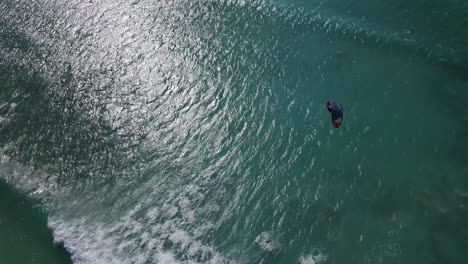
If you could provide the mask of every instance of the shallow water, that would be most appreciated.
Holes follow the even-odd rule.
[[[468,215],[467,144],[468,119],[463,104],[468,97],[466,34],[461,30],[468,22],[466,4],[456,1],[429,4],[419,1],[389,4],[382,1],[340,1],[316,2],[294,1],[66,1],[3,1],[0,10],[0,177],[20,193],[39,200],[55,242],[64,244],[74,263],[453,263],[465,263],[468,233],[465,222]],[[343,104],[345,112],[342,128],[334,130],[324,103],[331,98]]]

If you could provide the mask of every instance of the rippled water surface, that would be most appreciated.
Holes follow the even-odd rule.
[[[353,1],[349,0],[317,1],[283,0],[261,1],[183,0],[17,1],[0,1],[0,180],[35,201],[45,214],[55,243],[63,244],[75,263],[466,263],[468,243],[468,157],[468,117],[464,105],[468,97],[468,5],[462,1]],[[334,130],[324,103],[331,98],[343,104],[345,110],[343,127]],[[18,241],[18,247],[33,247]]]

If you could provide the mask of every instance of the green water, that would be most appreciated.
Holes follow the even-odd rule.
[[[69,256],[65,250],[61,246],[53,244],[51,232],[47,229],[47,222],[45,217],[40,210],[33,203],[12,190],[2,182],[0,182],[0,245],[0,258],[2,263],[71,263]]]
[[[467,111],[464,104],[468,98],[467,53],[467,5],[461,1],[403,1],[389,4],[384,1],[150,1],[7,1],[0,2],[0,172],[2,200],[0,229],[10,235],[0,237],[0,263],[147,263],[466,263],[468,246]],[[324,103],[331,98],[344,105],[344,124],[334,130]]]

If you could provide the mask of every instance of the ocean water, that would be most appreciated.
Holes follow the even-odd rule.
[[[144,264],[149,263],[314,263],[468,263],[468,112],[465,104],[468,98],[468,4],[462,0],[404,1],[337,0],[323,1],[278,0],[137,0],[133,1],[113,0],[1,0],[0,5],[0,263]],[[344,123],[338,130],[332,127],[325,103],[330,98],[344,105]]]

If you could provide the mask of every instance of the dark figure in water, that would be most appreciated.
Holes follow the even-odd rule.
[[[335,128],[339,128],[341,125],[343,118],[343,108],[341,104],[338,104],[331,100],[327,101],[327,108],[330,113],[331,113],[332,123]]]

